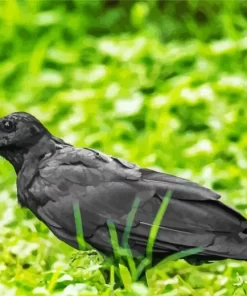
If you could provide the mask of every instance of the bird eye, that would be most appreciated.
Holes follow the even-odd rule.
[[[7,132],[12,132],[14,130],[15,126],[13,122],[8,120],[4,121],[3,122],[3,129]]]

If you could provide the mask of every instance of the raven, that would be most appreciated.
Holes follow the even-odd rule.
[[[201,252],[192,256],[194,261],[200,263],[230,258],[241,260],[247,260],[247,220],[238,212],[219,201],[220,195],[211,190],[191,181],[167,174],[140,167],[125,160],[107,155],[89,148],[77,148],[52,135],[34,116],[25,112],[14,112],[0,119],[0,154],[13,165],[17,175],[17,197],[21,206],[29,208],[58,238],[73,247],[79,249],[76,231],[76,225],[74,213],[76,203],[81,214],[84,238],[87,242],[100,251],[106,254],[112,254],[114,250],[110,237],[108,221],[113,220],[119,239],[123,237],[127,222],[128,216],[137,197],[139,202],[128,237],[128,244],[134,257],[145,256],[148,240],[155,216],[168,192],[173,193],[164,215],[159,224],[157,234],[152,251],[152,256],[156,262],[176,252],[195,247],[201,247]]]

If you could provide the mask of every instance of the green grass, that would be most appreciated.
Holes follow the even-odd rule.
[[[76,230],[78,246],[79,246],[79,250],[85,250],[86,248],[86,242],[84,238],[83,231],[82,217],[81,216],[79,202],[77,202],[73,204],[73,208],[75,221]]]
[[[147,244],[146,255],[147,253],[147,257],[152,263],[152,253],[156,238],[158,233],[159,227],[163,218],[169,202],[172,195],[172,191],[168,191],[162,202],[158,211],[155,217],[154,216],[153,224],[151,227]]]
[[[103,1],[99,0],[87,1],[6,0],[0,2],[0,116],[18,110],[30,112],[36,116],[56,135],[77,146],[94,148],[126,159],[141,166],[158,169],[190,179],[205,185],[221,193],[223,201],[247,215],[247,106],[247,40],[246,1]],[[165,295],[246,295],[247,263],[230,260],[199,266],[191,266],[183,260],[163,262],[162,268],[149,269],[143,279],[133,277],[133,263],[127,262],[113,265],[92,250],[75,255],[73,249],[58,240],[28,211],[17,206],[14,171],[6,161],[0,158],[0,291],[4,295],[96,295],[112,296]],[[126,236],[131,223],[134,212],[130,214]],[[124,284],[119,286],[122,277]]]

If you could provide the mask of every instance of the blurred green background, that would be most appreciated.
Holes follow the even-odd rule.
[[[66,1],[24,0],[6,0],[0,2],[0,117],[14,111],[27,111],[39,118],[54,134],[77,146],[96,148],[106,153],[119,156],[142,166],[155,168],[199,182],[221,193],[225,202],[247,215],[247,31],[247,1],[197,1],[193,0],[179,1],[74,0]],[[89,255],[85,257],[77,268],[69,266],[72,249],[56,239],[29,211],[21,209],[17,206],[14,171],[6,161],[0,158],[0,294],[5,295],[93,295],[114,296],[131,295],[135,296],[160,295],[247,295],[247,263],[230,260],[201,266],[191,266],[182,260],[168,263],[163,272],[144,282],[130,283],[121,288],[114,287],[104,280],[96,262]]]

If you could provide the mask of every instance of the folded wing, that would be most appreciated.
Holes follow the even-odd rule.
[[[80,208],[85,239],[100,251],[112,253],[112,248],[107,224],[109,220],[115,222],[120,241],[126,225],[126,220],[136,197],[140,198],[140,202],[132,227],[129,242],[135,256],[144,255],[150,230],[162,201],[168,190],[172,190],[172,196],[160,225],[153,251],[158,260],[174,252],[194,247],[202,247],[204,251],[199,256],[206,260],[230,257],[238,259],[247,255],[245,248],[238,245],[242,242],[246,226],[246,220],[238,213],[220,202],[218,194],[204,187],[184,179],[146,169],[140,169],[136,166],[123,160],[111,157],[90,149],[77,149],[73,147],[68,147],[59,151],[53,160],[43,160],[48,162],[40,166],[40,173],[30,189],[31,193],[37,204],[36,213],[59,238],[77,249],[75,223],[73,205],[78,203]]]

